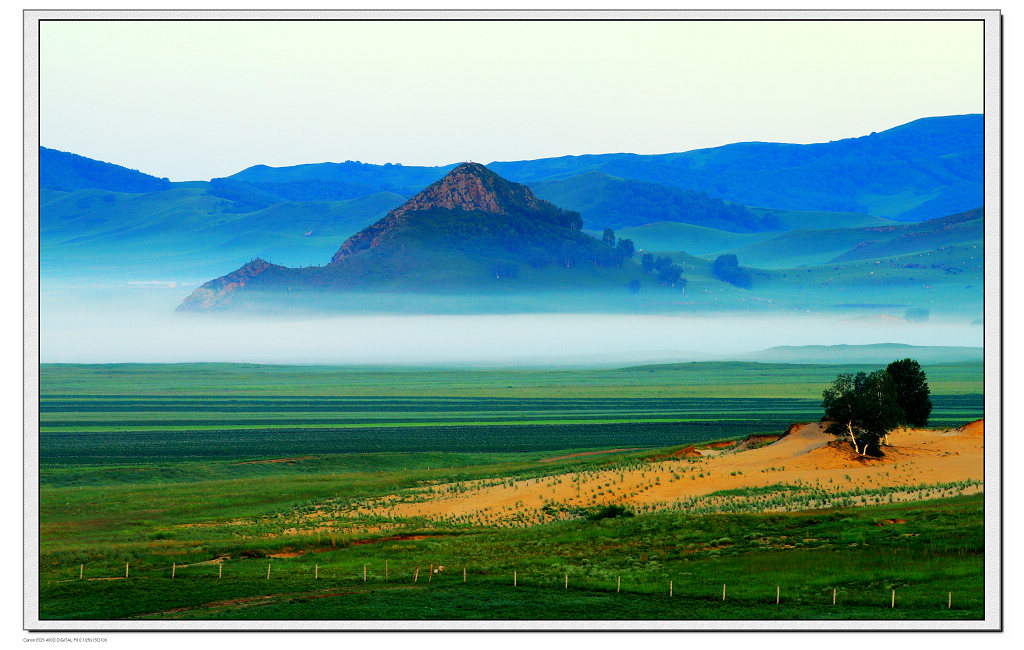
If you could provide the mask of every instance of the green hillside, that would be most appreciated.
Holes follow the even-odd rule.
[[[918,221],[970,209],[983,203],[983,115],[973,114],[923,118],[888,130],[864,136],[808,145],[758,142],[736,143],[718,147],[671,154],[641,155],[622,153],[494,163],[488,166],[512,180],[529,183],[565,179],[588,171],[702,192],[742,205],[810,211],[850,212],[870,214],[903,221]]]
[[[260,256],[292,266],[326,262],[342,240],[370,224],[403,201],[403,196],[384,192],[345,201],[281,202],[257,211],[239,211],[235,202],[209,194],[205,187],[176,187],[162,192],[139,194],[117,193],[91,189],[72,192],[46,191],[42,197],[41,242],[41,264],[45,273],[57,276],[129,274],[135,279],[149,279],[156,275],[209,275],[237,265],[240,260]]]
[[[658,222],[635,227],[624,228],[616,232],[619,237],[632,239],[639,250],[651,251],[685,251],[694,255],[703,255],[745,246],[774,237],[775,232],[752,233],[739,233],[683,223],[671,222]]]
[[[39,147],[39,188],[66,191],[72,191],[89,188],[121,192],[150,192],[168,189],[172,183],[166,178],[160,178],[118,165],[91,159],[77,154],[41,147]]]
[[[580,212],[587,227],[594,230],[617,229],[657,222],[678,222],[720,229],[732,232],[755,232],[781,230],[781,225],[770,211],[753,212],[744,206],[726,202],[702,192],[648,182],[618,178],[598,172],[588,172],[563,180],[541,182],[531,186],[538,197]]]
[[[763,268],[780,269],[847,261],[872,259],[932,251],[951,245],[978,243],[983,239],[983,213],[980,208],[963,213],[916,224],[896,224],[878,227],[816,230],[800,230],[783,233],[762,241],[733,248],[727,251],[736,255],[743,263]]]

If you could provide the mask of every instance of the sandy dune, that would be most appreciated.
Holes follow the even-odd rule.
[[[730,448],[699,448],[700,456],[689,455],[582,472],[555,474],[536,479],[460,483],[459,487],[438,484],[414,493],[362,505],[357,512],[409,517],[414,516],[492,523],[540,523],[572,508],[618,503],[640,510],[671,508],[749,509],[757,501],[756,509],[800,509],[833,505],[828,499],[853,499],[852,505],[929,498],[983,490],[984,423],[979,421],[954,430],[900,430],[890,435],[883,459],[859,457],[848,443],[824,432],[820,423],[795,425],[777,441],[762,440],[752,449],[750,442]],[[786,487],[736,496],[713,494],[720,491],[781,485]],[[776,501],[779,493],[804,496],[781,505]]]

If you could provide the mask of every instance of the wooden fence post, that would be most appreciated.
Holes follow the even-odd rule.
[[[513,579],[514,577],[514,587],[518,586],[517,585],[517,572],[518,571],[514,570]]]
[[[433,563],[431,563],[428,575],[428,582],[429,584],[432,580],[432,575],[434,571],[433,567],[434,567]]]
[[[175,576],[176,570],[176,563],[172,563],[172,580]]]
[[[267,578],[269,581],[271,570],[271,563],[268,563]]]
[[[891,608],[894,608],[895,604],[895,589],[892,590],[892,595]]]
[[[569,588],[568,587],[568,575],[566,572],[565,577],[565,589]]]
[[[727,585],[723,584],[722,593],[722,600],[725,601],[726,599],[726,586]]]
[[[948,595],[948,600],[947,609],[951,609],[951,592],[949,592]]]
[[[315,580],[318,580],[318,564],[319,563],[315,564],[315,571],[314,576]]]
[[[125,578],[127,579],[129,576],[129,564],[127,561],[126,563]]]
[[[363,578],[364,584],[367,580],[367,568],[365,564],[363,567]]]
[[[672,597],[673,595],[673,581],[670,581],[670,587],[669,596]]]
[[[621,589],[621,576],[618,576],[617,579],[617,593],[619,593]]]
[[[836,603],[836,588],[833,589],[832,600],[832,605],[834,606]]]
[[[218,575],[218,579],[221,579],[222,577],[223,562],[221,562],[218,564],[219,568]]]
[[[779,604],[780,600],[780,587],[781,586],[777,585],[776,602],[777,606]]]
[[[464,583],[468,582],[467,581],[466,572],[466,567],[464,567],[463,572]]]
[[[84,578],[84,564],[80,564],[80,580]]]
[[[415,584],[418,580],[418,567],[416,567],[414,574],[414,582]]]

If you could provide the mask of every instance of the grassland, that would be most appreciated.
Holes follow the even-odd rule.
[[[42,366],[40,388],[40,617],[56,619],[171,618],[369,619],[438,618],[739,618],[981,618],[983,610],[983,496],[959,486],[924,486],[913,503],[865,501],[865,492],[822,509],[788,513],[736,506],[765,494],[716,494],[678,509],[642,511],[634,517],[603,517],[590,507],[528,525],[500,526],[469,519],[358,513],[359,503],[478,482],[545,480],[644,464],[690,444],[785,430],[792,421],[817,419],[819,390],[837,373],[858,367],[716,363],[610,370],[461,370],[203,365]],[[982,417],[981,365],[968,363],[927,366],[938,426],[956,426]],[[807,499],[782,471],[771,477],[772,493]],[[583,456],[570,454],[611,448],[623,451]],[[430,564],[446,566],[442,573],[428,574]],[[891,590],[897,590],[897,608],[890,607]]]

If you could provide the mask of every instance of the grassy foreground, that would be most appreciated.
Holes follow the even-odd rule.
[[[984,495],[796,513],[699,514],[683,509],[595,519],[592,511],[568,520],[511,528],[448,521],[351,514],[347,505],[433,485],[586,471],[616,463],[638,463],[690,443],[784,429],[792,421],[818,417],[815,392],[841,369],[835,366],[789,366],[782,364],[704,364],[620,370],[453,371],[313,368],[205,364],[192,366],[43,366],[41,375],[39,611],[42,619],[192,618],[321,619],[782,619],[983,618]],[[927,369],[936,404],[933,421],[960,424],[982,416],[980,364],[950,364]],[[553,457],[600,447],[624,451],[550,461]]]

